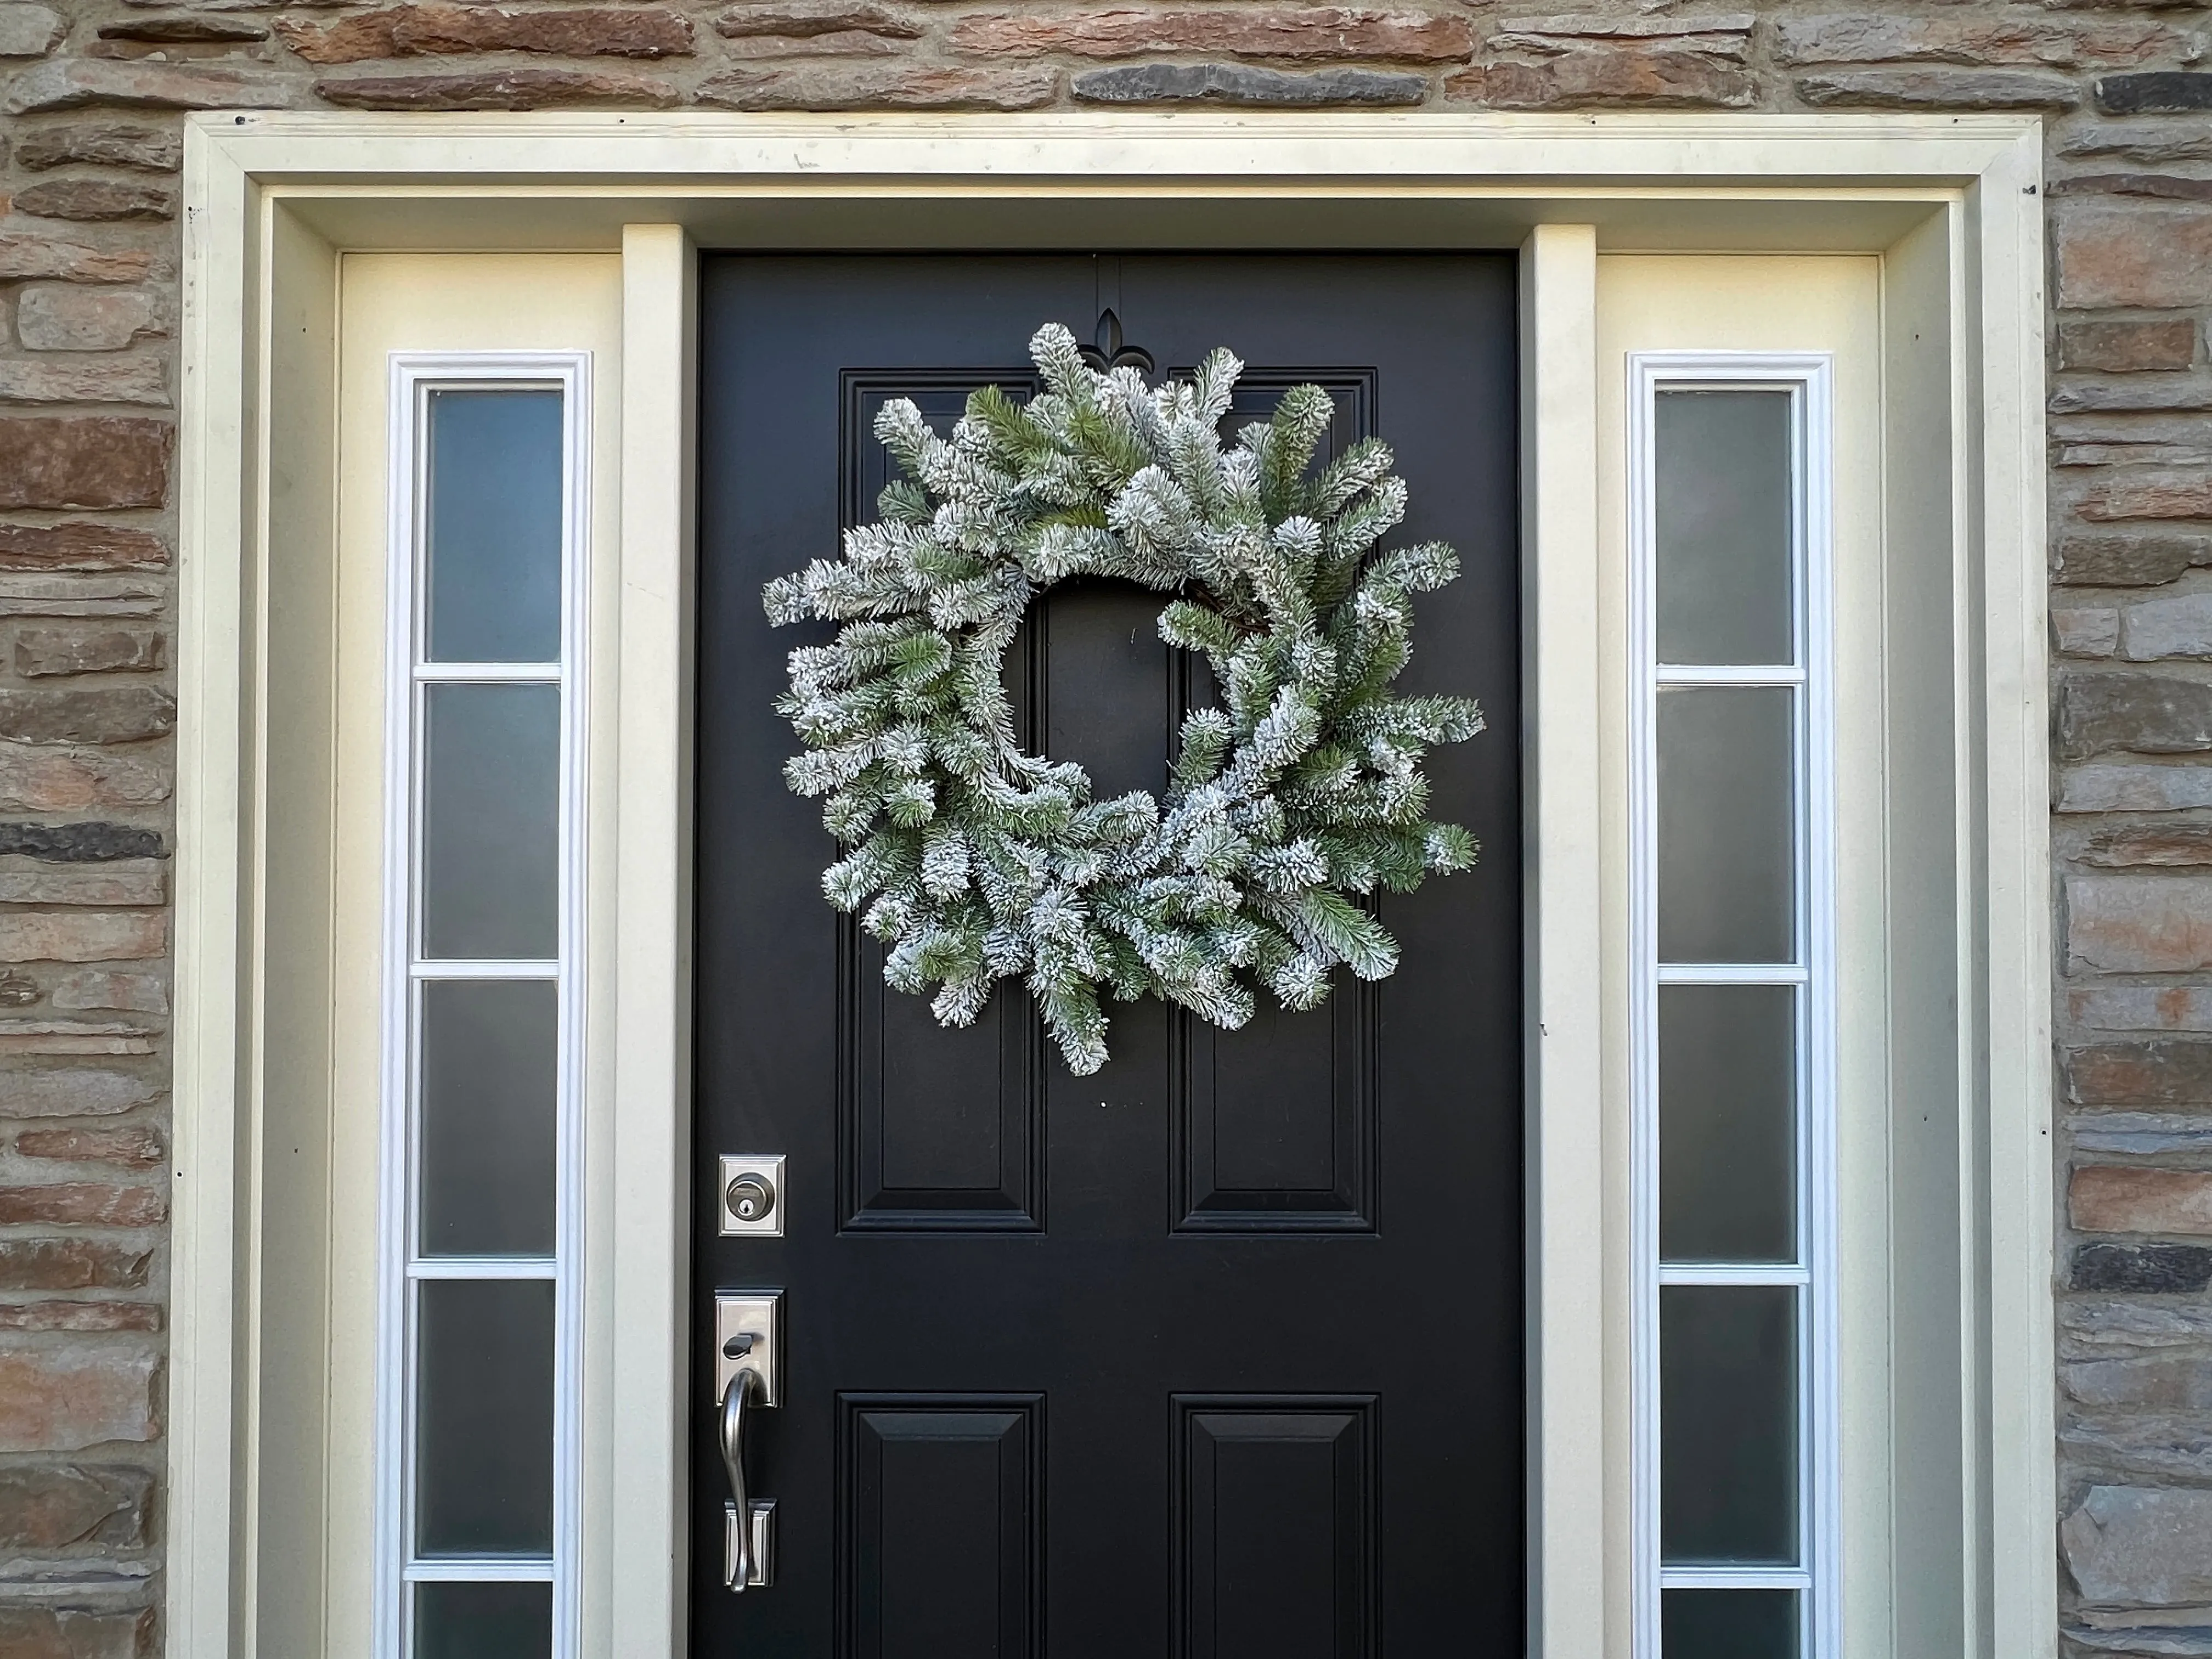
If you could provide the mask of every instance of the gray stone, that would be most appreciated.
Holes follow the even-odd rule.
[[[19,854],[54,862],[78,862],[158,858],[167,856],[159,830],[109,822],[90,821],[68,823],[0,823],[0,855]]]
[[[2066,1560],[2085,1601],[2121,1606],[2171,1606],[2212,1601],[2212,1491],[2157,1491],[2135,1487],[2095,1486],[2061,1525],[2061,1540]]]
[[[2212,806],[2212,769],[2185,765],[2088,765],[2061,770],[2057,811],[2067,813],[2118,811],[2173,811]]]
[[[2069,969],[2093,969],[2105,971],[2166,973],[2191,972],[2212,966],[2212,879],[2125,875],[2069,878],[2065,884],[2066,935]]]
[[[21,292],[17,311],[17,332],[22,344],[33,350],[105,351],[124,348],[143,338],[167,332],[163,301],[154,293],[140,289],[99,289],[56,284],[27,286]]]
[[[2134,125],[2095,125],[2067,136],[2059,144],[2060,154],[2069,156],[2118,155],[2152,164],[2212,158],[2212,131],[2201,126],[2154,122]]]
[[[1866,107],[1954,109],[2069,109],[2081,100],[2072,78],[2054,71],[2027,70],[1877,70],[1801,76],[1795,83],[1799,95],[1812,105]]]
[[[65,32],[65,22],[61,15],[42,5],[26,3],[0,3],[0,58],[36,57],[45,55],[60,43]]]
[[[2197,1304],[2126,1301],[2069,1302],[2060,1304],[2061,1322],[2069,1352],[2097,1354],[2111,1350],[2160,1352],[2177,1347],[2212,1346],[2212,1307]]]
[[[2118,1358],[2069,1363],[2062,1366],[2061,1381],[2069,1396],[2087,1406],[2131,1407],[2189,1411],[2212,1410],[2212,1365],[2195,1358]]]
[[[2087,1027],[2115,1030],[2212,1031],[2212,988],[2186,985],[2090,985],[2068,990],[2065,1012],[2069,1019]]]
[[[2113,653],[2120,637],[2120,612],[2112,606],[2098,607],[2054,607],[2050,613],[2054,647],[2063,654],[2087,657],[2109,657]]]
[[[150,617],[161,611],[166,591],[158,580],[138,576],[97,577],[33,574],[0,575],[0,616],[76,617]]]
[[[2121,653],[2130,660],[2148,661],[2170,658],[2212,658],[2212,592],[2199,592],[2142,601],[2127,606],[2122,617],[2120,640]]]
[[[17,75],[0,100],[0,112],[14,115],[91,106],[177,109],[252,109],[289,107],[301,102],[297,78],[265,70],[246,70],[198,63],[172,64],[147,59],[79,58],[46,62]]]
[[[124,687],[61,690],[0,690],[0,736],[14,741],[37,744],[134,742],[167,734],[175,727],[175,699],[167,692],[152,685]]]
[[[2179,1152],[2212,1151],[2212,1117],[2178,1114],[2115,1112],[2098,1114],[2075,1119],[2071,1129],[2073,1146],[2079,1152],[2145,1155]]]
[[[2212,749],[2212,684],[2148,674],[2084,673],[2064,678],[2057,692],[2057,723],[2060,752],[2065,758],[2085,758],[2104,751],[2124,750],[2150,754],[2197,752]]]
[[[2071,1263],[2069,1285],[2075,1291],[2145,1294],[2199,1292],[2212,1285],[2212,1249],[2201,1246],[2163,1243],[2125,1244],[2092,1243],[2077,1247]]]
[[[170,403],[166,364],[159,356],[114,360],[94,358],[57,362],[25,359],[0,359],[0,401],[27,404],[125,404],[164,408]]]
[[[2100,77],[2094,85],[2095,101],[2100,110],[2111,114],[2172,113],[2212,110],[2212,73],[2166,70],[2154,70]]]
[[[1115,67],[1083,72],[1073,78],[1073,94],[1079,100],[1108,104],[1208,103],[1258,106],[1312,107],[1343,105],[1392,106],[1419,104],[1426,95],[1429,82],[1421,75],[1336,68],[1311,73],[1294,73],[1239,64],[1151,64]]]
[[[2142,537],[2106,536],[2064,538],[2058,544],[2053,562],[2053,579],[2059,583],[2075,586],[2138,586],[2161,585],[2174,580],[2191,568],[2212,565],[2212,537],[2199,535],[2157,535]]]

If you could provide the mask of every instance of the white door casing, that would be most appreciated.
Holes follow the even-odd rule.
[[[1887,1096],[1946,1103],[1881,1193],[1900,1218],[1892,1249],[1953,1240],[1909,1305],[1887,1292],[1868,1315],[1911,1351],[1930,1404],[1881,1462],[1930,1477],[1873,1485],[1894,1585],[1851,1601],[1852,1650],[1992,1653],[2047,1648],[2053,1618],[2040,468],[2040,256],[2033,125],[1998,118],[193,117],[188,167],[170,1639],[198,1652],[354,1651],[364,1622],[334,1449],[356,1460],[365,1339],[341,1262],[362,1241],[336,1227],[362,1176],[349,791],[368,745],[349,665],[370,623],[348,586],[342,251],[597,249],[602,568],[597,570],[592,1086],[580,1651],[645,1655],[681,1650],[684,1571],[688,557],[690,240],[720,245],[1013,246],[1072,226],[1157,246],[1518,245],[1523,247],[1529,851],[1530,1648],[1550,1655],[1626,1654],[1632,1562],[1622,939],[1617,885],[1625,799],[1608,489],[1608,351],[1619,349],[1616,255],[1684,246],[1850,253],[1880,275],[1880,315],[1853,349],[1880,362],[1881,461],[1862,468],[1884,587],[1877,731],[1888,813],[1875,833],[1896,872],[1901,851],[1941,846],[1886,889]]]

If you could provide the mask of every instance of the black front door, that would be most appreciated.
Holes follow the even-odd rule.
[[[1520,913],[1513,265],[1503,255],[1376,257],[711,257],[704,265],[699,665],[694,1652],[738,1659],[1401,1659],[1521,1650],[1523,1566]],[[1249,363],[1232,425],[1310,380],[1337,398],[1336,445],[1377,432],[1395,447],[1413,505],[1395,542],[1442,537],[1459,547],[1466,574],[1421,603],[1405,690],[1480,696],[1490,730],[1431,757],[1436,817],[1465,823],[1483,843],[1480,867],[1382,902],[1403,965],[1375,987],[1343,980],[1324,1007],[1224,1032],[1152,1003],[1112,1006],[1111,1063],[1092,1078],[1069,1075],[1021,995],[1006,994],[969,1030],[940,1030],[923,1001],[883,987],[880,949],[828,908],[818,883],[832,850],[814,804],[788,793],[780,772],[796,740],[773,708],[790,647],[829,631],[768,627],[763,583],[836,550],[839,528],[872,518],[886,464],[870,423],[884,400],[906,395],[947,425],[982,382],[1027,392],[1027,337],[1049,319],[1088,339],[1103,305],[1166,374],[1226,344]],[[1194,670],[1157,637],[1159,595],[1104,583],[1062,586],[1036,606],[1008,670],[1030,746],[1087,767],[1100,799],[1139,786],[1158,793]],[[783,1291],[782,1401],[750,1425],[753,1493],[777,1500],[775,1584],[734,1596],[722,1586],[724,1480],[710,1403],[714,1291]],[[783,1237],[719,1237],[719,1154],[784,1154]]]

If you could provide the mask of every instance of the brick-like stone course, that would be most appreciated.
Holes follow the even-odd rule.
[[[2212,1162],[2212,4],[1884,0],[1869,10],[1796,0],[1753,12],[1637,3],[1544,15],[1460,0],[1071,0],[1041,8],[989,0],[0,0],[0,1659],[153,1659],[159,1505],[169,817],[175,783],[172,582],[180,112],[185,108],[960,110],[1119,107],[2033,111],[2046,118],[2050,223],[2050,506],[2057,997],[2061,1514],[2052,1517],[2069,1659],[2088,1652],[2212,1656],[2212,1244],[2203,1221]],[[101,1589],[33,1589],[85,1554],[126,1565]]]

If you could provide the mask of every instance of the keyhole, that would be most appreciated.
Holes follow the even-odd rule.
[[[732,1215],[741,1222],[757,1221],[767,1216],[775,1206],[774,1188],[766,1176],[757,1172],[748,1171],[740,1174],[732,1180],[727,1190],[726,1201]]]

